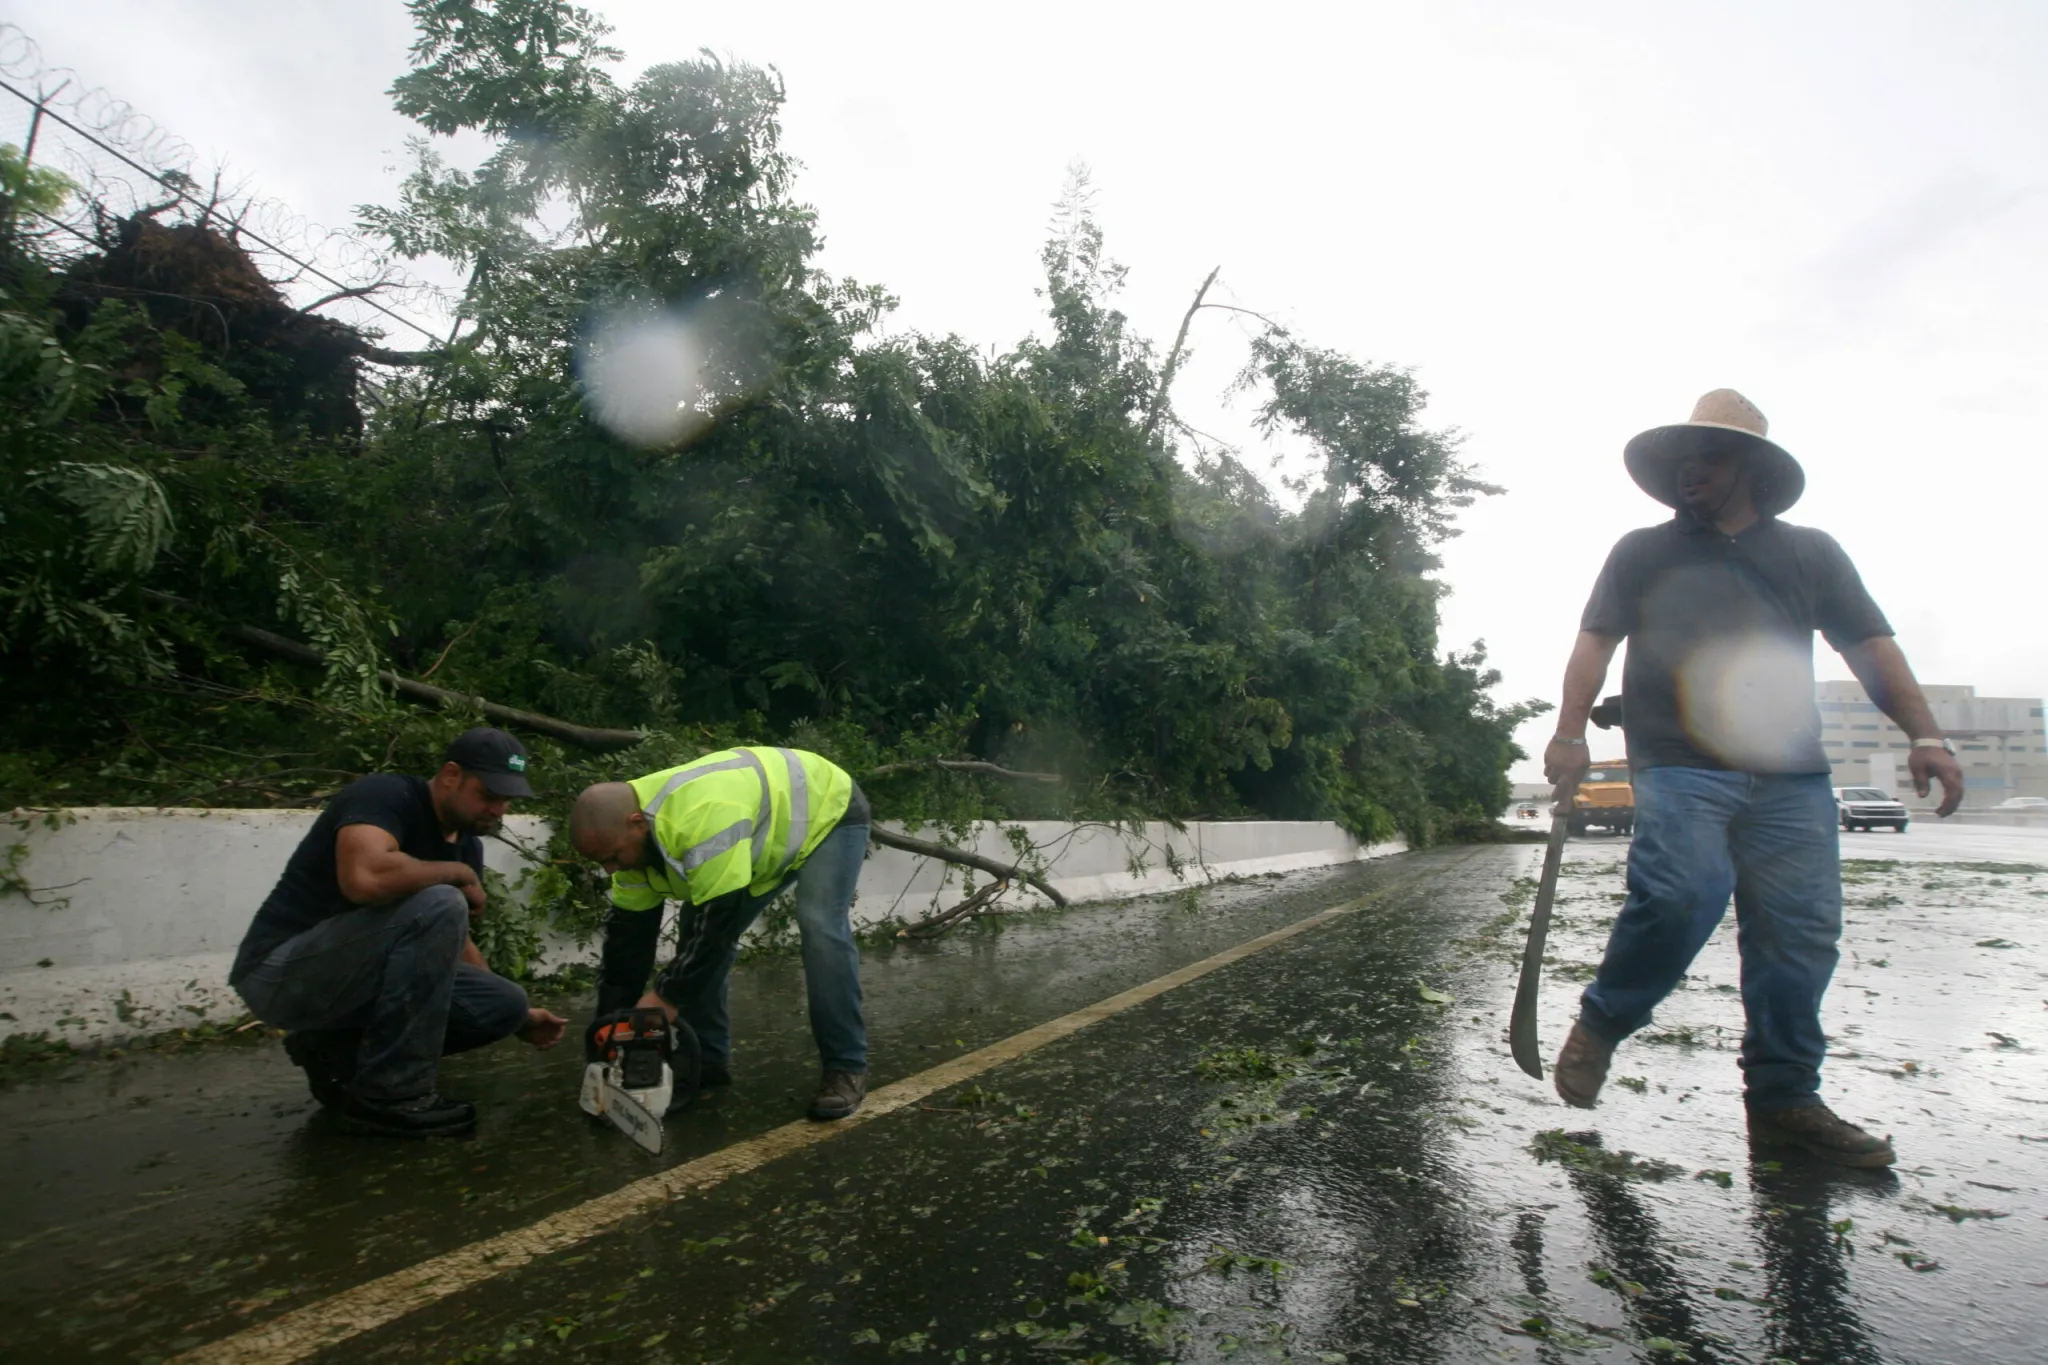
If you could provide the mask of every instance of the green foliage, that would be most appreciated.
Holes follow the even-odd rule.
[[[793,197],[795,167],[780,145],[781,80],[773,71],[702,55],[615,81],[601,20],[558,0],[411,0],[420,41],[392,97],[424,130],[395,205],[363,209],[363,226],[406,256],[436,256],[468,272],[459,338],[429,359],[360,381],[313,358],[365,342],[291,316],[248,345],[188,299],[132,299],[94,286],[126,252],[175,248],[225,271],[232,248],[202,228],[120,226],[85,263],[10,237],[0,264],[0,475],[12,489],[0,535],[0,803],[312,803],[358,772],[426,768],[474,712],[424,713],[392,702],[380,669],[580,722],[643,730],[639,749],[600,757],[537,741],[538,811],[557,814],[581,782],[654,769],[728,742],[777,740],[819,750],[861,776],[887,762],[960,755],[1064,775],[1063,784],[1011,784],[915,765],[869,784],[884,815],[954,827],[973,819],[1233,816],[1336,819],[1363,837],[1428,841],[1487,826],[1506,800],[1513,730],[1531,707],[1497,705],[1481,649],[1445,653],[1438,643],[1434,549],[1482,485],[1421,416],[1426,396],[1406,370],[1357,361],[1268,328],[1240,377],[1266,430],[1319,461],[1291,511],[1230,456],[1185,454],[1166,436],[1159,359],[1115,304],[1124,271],[1108,255],[1081,176],[1067,188],[1043,255],[1047,328],[1002,353],[955,336],[882,334],[886,292],[819,272],[816,214]],[[675,434],[627,441],[602,425],[584,373],[613,320],[686,320],[706,356]],[[537,914],[589,931],[602,904],[594,879],[560,848],[532,851]],[[245,625],[314,643],[329,659],[321,674],[247,648]],[[462,132],[489,145],[475,169],[452,167],[433,140]]]
[[[164,489],[146,471],[117,464],[58,461],[38,469],[27,479],[26,492],[51,495],[65,506],[83,533],[76,543],[76,557],[90,575],[147,575],[171,537],[175,523]]]
[[[69,178],[51,168],[29,164],[20,146],[0,143],[0,224],[12,225],[32,215],[56,215],[78,188]]]
[[[1625,1150],[1610,1152],[1603,1149],[1598,1133],[1569,1133],[1559,1129],[1540,1131],[1529,1145],[1539,1163],[1555,1162],[1571,1170],[1593,1175],[1611,1176],[1626,1181],[1662,1182],[1684,1173],[1681,1167],[1652,1158],[1639,1158],[1632,1152]]]
[[[546,928],[544,908],[523,902],[513,894],[513,884],[494,870],[486,869],[483,878],[487,899],[485,913],[471,920],[471,938],[493,970],[504,976],[520,979],[528,977],[539,962]]]
[[[77,392],[80,378],[77,363],[42,321],[18,312],[0,312],[0,382],[4,382],[9,399],[9,416],[15,421],[39,427],[55,425],[66,415]]]

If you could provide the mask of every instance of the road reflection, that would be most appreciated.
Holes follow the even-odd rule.
[[[1757,1241],[1767,1285],[1764,1330],[1770,1354],[1794,1360],[1820,1360],[1858,1365],[1885,1359],[1853,1306],[1849,1263],[1856,1253],[1853,1222],[1836,1211],[1853,1194],[1895,1195],[1899,1181],[1890,1171],[1846,1172],[1795,1157],[1784,1161],[1757,1159],[1751,1162],[1752,1209],[1749,1225]]]

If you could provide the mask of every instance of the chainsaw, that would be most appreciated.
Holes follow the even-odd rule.
[[[659,1155],[664,1145],[663,1120],[667,1113],[688,1104],[698,1093],[701,1077],[699,1045],[692,1029],[680,1020],[670,1021],[662,1009],[647,1007],[621,1011],[596,1019],[586,1033],[586,1063],[579,1099],[580,1107],[591,1116],[607,1118],[647,1152]]]

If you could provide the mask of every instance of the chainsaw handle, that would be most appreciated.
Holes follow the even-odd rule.
[[[658,1043],[664,1058],[673,1053],[676,1043],[676,1027],[660,1007],[634,1007],[603,1015],[593,1020],[585,1034],[586,1060],[592,1062],[609,1060],[620,1043],[645,1039]]]

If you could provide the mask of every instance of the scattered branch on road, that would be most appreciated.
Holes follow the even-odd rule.
[[[1009,889],[1010,882],[1006,880],[993,880],[969,897],[950,908],[936,913],[899,931],[898,938],[932,938],[940,935],[968,919],[990,912],[998,898]]]

